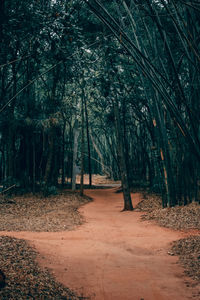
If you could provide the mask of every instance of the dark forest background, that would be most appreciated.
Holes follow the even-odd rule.
[[[121,179],[125,198],[128,199],[129,187],[140,186],[149,186],[154,191],[161,193],[163,197],[163,206],[183,205],[199,199],[200,123],[199,113],[200,109],[200,6],[199,1],[148,0],[144,1],[99,1],[25,0],[0,0],[0,182],[4,190],[14,185],[24,192],[42,190],[47,194],[55,192],[58,184],[65,185],[67,180],[72,182],[74,166],[78,165],[82,173],[89,173],[92,185],[92,174],[104,174],[113,179]]]

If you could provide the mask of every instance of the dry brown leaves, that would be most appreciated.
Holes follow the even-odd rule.
[[[146,193],[148,192],[142,191],[143,197],[142,201],[138,203],[137,207],[136,205],[136,210],[139,211],[149,212],[154,211],[157,209],[163,208],[162,207],[162,201],[160,196],[156,194]]]
[[[13,197],[12,200],[0,199],[0,231],[22,231],[53,232],[67,230],[72,230],[76,226],[81,225],[84,221],[82,216],[79,213],[77,208],[91,200],[86,197],[80,197],[78,193],[67,192],[63,192],[56,196],[52,196],[45,198],[40,196],[36,196],[30,195]]]
[[[25,241],[9,237],[0,237],[0,245],[1,249],[0,254],[0,268],[4,273],[6,277],[6,286],[0,292],[0,299],[20,300],[39,299],[66,299],[70,300],[79,299],[84,299],[83,297],[79,297],[74,293],[67,288],[58,283],[55,282],[53,277],[49,273],[47,270],[41,270],[35,260],[36,258],[36,252],[31,249]]]
[[[200,281],[200,236],[192,236],[187,238],[186,238],[173,242],[173,245],[171,250],[174,254],[179,256],[179,259],[181,264],[184,268],[187,275],[192,278],[196,281]]]
[[[180,206],[170,208],[166,208],[162,209],[163,208],[153,210],[142,216],[143,221],[144,220],[156,220],[157,223],[162,226],[166,227],[180,230],[191,229],[199,229],[200,231],[200,205],[197,203],[192,203],[186,206]]]
[[[142,220],[154,220],[161,226],[178,230],[185,230],[196,229],[200,230],[200,205],[197,203],[192,203],[186,206],[168,208],[162,209],[162,205],[161,198],[157,195],[145,193],[144,195],[144,199],[138,204],[136,209],[140,211],[144,211],[146,214],[141,216]],[[187,275],[195,280],[195,281],[200,282],[200,236],[191,236],[174,242],[172,248],[169,253],[172,255],[178,255],[180,262],[184,268]]]

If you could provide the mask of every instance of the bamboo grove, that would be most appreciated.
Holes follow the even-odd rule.
[[[185,205],[193,201],[199,201],[200,123],[199,113],[200,109],[199,91],[200,85],[200,7],[199,1],[151,0],[127,0],[115,1],[91,0],[75,1],[49,0],[28,1],[16,0],[12,1],[0,0],[0,181],[4,189],[16,184],[20,190],[34,192],[41,189],[47,193],[55,192],[58,185],[71,181],[74,190],[74,170],[79,166],[81,175],[81,193],[83,193],[84,173],[89,173],[92,185],[92,174],[99,173],[122,181],[126,209],[132,209],[130,197],[130,187],[141,186],[148,186],[154,191],[162,194],[163,206]]]

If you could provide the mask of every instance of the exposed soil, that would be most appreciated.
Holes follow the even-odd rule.
[[[111,185],[111,186],[113,185],[118,186],[116,185],[120,186],[121,185],[121,181],[116,181],[112,180],[106,176],[101,176],[97,174],[93,174],[92,177],[92,184],[98,186],[98,185],[101,186]],[[87,175],[84,175],[84,184],[89,184],[89,175],[85,174]],[[80,175],[77,175],[76,181],[79,185],[81,180],[81,179]]]
[[[81,225],[84,220],[83,216],[78,212],[78,207],[92,200],[87,197],[80,197],[78,193],[73,193],[66,191],[56,196],[52,196],[45,198],[40,195],[35,196],[29,195],[14,197],[12,199],[0,197],[0,230],[13,231],[34,231],[39,232],[44,231],[48,232],[52,231],[54,232],[74,229],[77,225]],[[56,282],[53,276],[46,270],[41,269],[36,261],[37,253],[24,240],[7,237],[0,237],[0,268],[6,275],[6,287],[0,291],[0,299],[52,299],[85,299],[80,295],[78,296],[67,288]]]
[[[159,227],[148,221],[141,222],[141,212],[120,212],[123,206],[122,194],[116,194],[114,189],[107,190],[89,190],[85,193],[95,201],[81,207],[80,211],[87,222],[73,231],[53,232],[2,232],[1,234],[13,236],[28,240],[40,254],[38,260],[41,266],[49,268],[58,281],[73,290],[80,295],[91,296],[91,299],[126,300],[138,300],[142,299],[155,300],[169,300],[173,299],[180,300],[189,299],[193,297],[199,298],[200,294],[200,286],[193,287],[193,281],[184,276],[182,267],[177,264],[178,258],[173,255],[169,255],[170,247],[171,243],[186,236],[185,232],[174,231],[170,229]],[[133,196],[133,202],[135,207],[142,199],[142,195],[136,192]]]
[[[50,273],[46,270],[42,270],[37,263],[36,260],[37,253],[23,240],[21,240],[9,237],[0,237],[0,243],[1,247],[0,256],[0,266],[6,276],[6,286],[0,292],[0,299],[13,299],[17,300],[40,299],[64,299],[62,300],[71,299],[76,300],[84,298],[78,296],[67,288],[60,284],[56,282]]]
[[[161,226],[162,226],[176,230],[183,230],[188,233],[189,236],[174,242],[171,249],[168,253],[171,255],[178,255],[180,264],[185,268],[185,274],[195,280],[194,284],[200,283],[200,217],[200,205],[197,203],[192,203],[186,206],[168,208],[162,209],[162,202],[160,196],[158,195],[143,192],[143,199],[137,206],[136,210],[145,212],[145,215],[141,216],[142,220],[152,220]]]

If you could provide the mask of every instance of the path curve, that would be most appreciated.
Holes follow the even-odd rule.
[[[82,207],[80,211],[86,219],[86,223],[78,228],[74,231],[56,232],[16,232],[2,233],[9,235],[28,240],[36,249],[40,253],[39,258],[39,262],[43,267],[48,267],[59,281],[68,287],[85,296],[89,296],[93,299],[98,300],[182,300],[191,299],[195,290],[191,287],[186,287],[185,280],[189,281],[183,274],[183,269],[177,265],[177,257],[171,256],[167,254],[170,242],[182,238],[184,234],[183,233],[160,227],[149,222],[140,222],[141,213],[137,212],[120,212],[123,207],[122,194],[115,193],[115,189],[99,190],[87,190],[86,194],[94,199],[94,201]],[[141,199],[141,194],[137,193],[132,196],[134,207]]]

